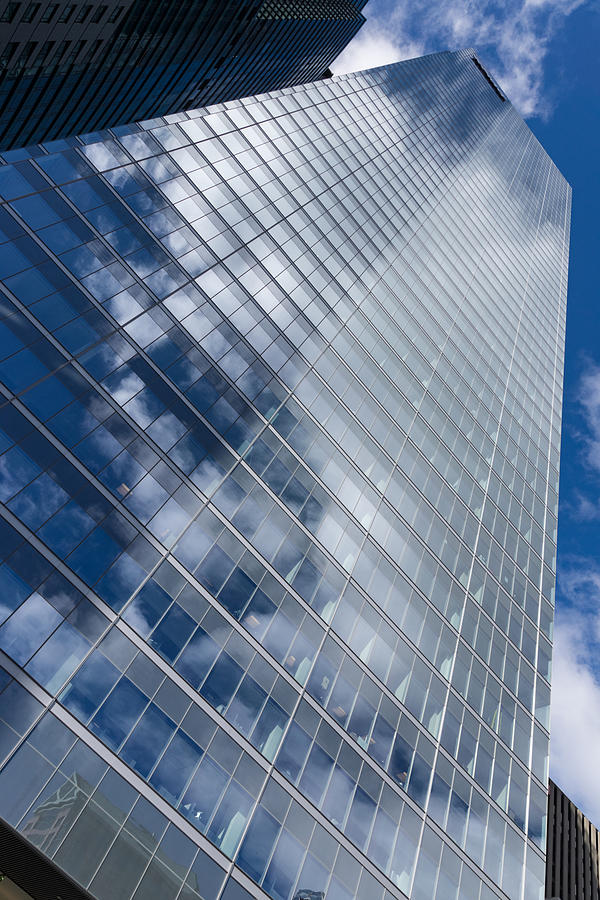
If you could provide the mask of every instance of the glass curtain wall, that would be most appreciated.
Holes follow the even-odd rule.
[[[472,51],[440,54],[4,155],[1,167],[0,482],[3,563],[0,569],[0,815],[96,898],[382,900],[541,900],[543,893],[551,649],[570,188],[514,109],[484,74]]]

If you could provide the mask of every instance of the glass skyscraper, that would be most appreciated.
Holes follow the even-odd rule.
[[[360,11],[367,0],[153,0],[113,0],[88,2],[21,2],[0,0],[0,147],[4,149],[66,137],[76,132],[93,131],[106,127],[281,88],[321,77],[366,20]]]
[[[543,897],[550,667],[570,187],[471,51],[444,53],[9,154],[0,168],[2,316],[0,327],[2,555],[0,605],[0,817],[97,899],[332,900],[539,900]]]

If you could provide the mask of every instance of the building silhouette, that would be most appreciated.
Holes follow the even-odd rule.
[[[0,147],[10,148],[62,138],[77,132],[90,132],[135,120],[151,118],[289,86],[324,76],[329,66],[365,21],[360,11],[366,0],[205,0],[108,0],[104,2],[19,2],[4,0],[0,3]]]
[[[546,897],[558,900],[598,900],[600,896],[599,834],[597,829],[592,823],[559,788],[551,779],[549,785],[548,835],[547,844],[546,879]]]
[[[0,167],[1,429],[0,706],[0,818],[24,840],[36,841],[51,863],[97,900],[304,898],[334,900],[542,900],[544,895],[549,697],[570,188],[472,50],[435,55],[72,139],[4,157]]]

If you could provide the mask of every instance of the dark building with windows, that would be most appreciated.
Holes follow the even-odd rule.
[[[591,822],[560,789],[551,779],[549,785],[548,831],[546,870],[546,897],[550,900],[600,900],[600,837],[598,829]]]
[[[0,157],[0,819],[95,900],[544,900],[548,739],[563,356],[571,190],[535,137],[468,51],[440,54],[69,139]]]
[[[77,132],[89,132],[131,121],[155,117],[281,88],[319,78],[365,21],[360,11],[366,0],[135,0],[93,0],[89,2],[0,0],[0,147],[9,148],[58,139]]]

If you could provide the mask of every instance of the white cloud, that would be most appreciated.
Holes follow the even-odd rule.
[[[600,780],[598,776],[598,761],[600,757],[600,680],[597,674],[597,662],[600,645],[600,570],[588,559],[575,559],[559,574],[562,592],[567,602],[559,608],[555,630],[553,659],[551,717],[550,774],[553,779],[596,825],[600,826]]]
[[[574,415],[572,418],[576,424],[570,423],[569,439],[576,449],[579,470],[578,487],[571,487],[569,493],[561,498],[561,516],[567,516],[576,523],[591,523],[600,521],[600,413],[600,367],[588,359],[585,363],[585,368],[569,401],[571,405],[578,414],[578,420]]]
[[[583,413],[586,430],[584,434],[579,436],[585,448],[585,458],[587,463],[592,469],[600,471],[600,368],[590,365],[584,373],[580,381],[577,395],[577,399]]]
[[[551,715],[551,776],[559,786],[582,810],[595,825],[600,826],[600,780],[598,776],[598,763],[600,755],[600,685],[589,668],[578,659],[578,637],[571,627],[557,628],[554,655]]]
[[[554,650],[551,714],[550,776],[595,825],[600,826],[600,780],[598,776],[598,762],[600,755],[600,684],[592,671],[580,657],[579,646],[584,623],[580,621],[575,625],[558,626],[556,630]]]
[[[600,520],[600,499],[593,500],[579,491],[573,491],[573,500],[561,502],[561,511],[569,514],[570,518],[578,522],[592,522]]]
[[[376,28],[366,29],[366,25],[335,62],[335,74],[343,74],[384,65],[419,56],[424,53],[424,44],[415,41],[401,42]]]
[[[472,46],[483,54],[485,63],[509,98],[524,116],[547,116],[551,110],[551,99],[546,94],[544,83],[544,64],[550,41],[567,17],[587,0],[507,0],[503,3],[493,3],[487,0],[475,4],[472,0],[451,0],[441,5],[435,0],[415,0],[410,4],[395,4],[387,0],[371,0],[364,11],[368,20],[356,37],[332,66],[334,74],[382,65],[424,53]]]

